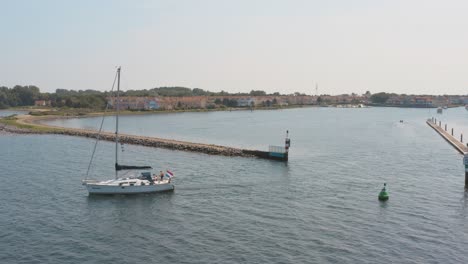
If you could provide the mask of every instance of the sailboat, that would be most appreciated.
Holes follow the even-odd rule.
[[[116,107],[115,150],[115,178],[113,179],[103,181],[88,179],[83,180],[82,183],[87,189],[90,194],[129,194],[150,193],[168,191],[174,191],[174,185],[170,182],[174,174],[168,170],[164,173],[162,172],[158,175],[151,173],[152,166],[136,166],[122,165],[118,163],[119,127],[119,111],[120,104],[119,100],[120,84],[120,76],[121,68],[118,66],[117,73],[117,84]],[[90,163],[91,164],[93,158],[92,156]],[[96,143],[99,141],[99,135]],[[87,170],[89,172],[90,165]]]

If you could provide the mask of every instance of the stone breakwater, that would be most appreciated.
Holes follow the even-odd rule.
[[[203,153],[213,155],[248,157],[257,157],[264,158],[266,152],[253,150],[242,149],[216,145],[181,141],[158,138],[123,134],[119,134],[119,140],[121,143],[128,144],[167,149]],[[0,124],[0,133],[29,134],[52,134],[61,135],[76,136],[96,139],[99,136],[101,140],[111,141],[115,141],[115,133],[101,132],[100,134],[96,131],[91,130],[75,129],[52,127],[40,125],[38,126],[49,128],[42,131],[38,131],[20,128],[8,125]]]
[[[10,126],[0,123],[0,135],[9,134],[34,134],[32,133],[38,134],[35,132],[31,131],[27,129],[23,129],[12,126]]]

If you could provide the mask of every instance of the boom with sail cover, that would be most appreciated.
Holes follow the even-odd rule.
[[[152,167],[150,166],[136,166],[124,165],[120,165],[117,163],[116,162],[115,167],[116,171],[125,170],[137,170],[152,169]]]

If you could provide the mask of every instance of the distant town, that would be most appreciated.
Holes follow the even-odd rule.
[[[298,106],[304,105],[350,107],[375,106],[407,107],[422,108],[448,107],[459,106],[468,104],[468,96],[427,96],[405,95],[390,95],[385,101],[378,96],[387,97],[382,94],[377,94],[376,96],[368,95],[345,94],[332,96],[328,95],[313,96],[309,95],[276,95],[254,96],[240,96],[236,95],[224,96],[202,96],[180,97],[144,97],[130,96],[120,97],[120,106],[122,109],[137,110],[156,110],[160,109],[164,110],[185,109],[210,109],[232,107],[242,107],[246,108],[265,107],[275,107]],[[108,97],[109,104],[115,108],[116,104],[116,97]]]
[[[253,90],[249,93],[212,92],[197,88],[192,89],[183,87],[161,87],[148,90],[132,90],[120,92],[120,106],[121,110],[178,110],[201,109],[248,108],[275,108],[301,106],[326,106],[349,107],[374,106],[405,107],[426,108],[459,106],[468,105],[468,95],[412,95],[388,93],[381,92],[373,94],[369,91],[360,95],[354,93],[339,95],[308,95],[298,92],[291,94],[281,94],[277,92],[270,94],[260,90]],[[16,86],[12,88],[0,87],[0,108],[31,106],[57,108],[72,108],[105,109],[107,104],[113,109],[117,106],[115,93],[90,90],[75,90],[57,89],[55,93],[41,93],[39,88],[35,86]]]

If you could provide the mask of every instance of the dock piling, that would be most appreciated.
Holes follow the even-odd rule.
[[[464,143],[460,142],[459,138],[450,135],[448,132],[444,131],[443,127],[438,126],[438,124],[434,123],[432,123],[429,119],[426,123],[431,127],[448,142],[458,151],[462,154],[468,153],[468,148]]]
[[[439,121],[439,127],[441,127],[441,121]]]
[[[465,188],[467,192],[468,190],[468,143],[466,144],[463,143],[463,133],[460,134],[460,140],[456,140],[458,139],[453,136],[454,129],[452,127],[452,135],[449,134],[446,130],[447,125],[445,126],[445,130],[443,129],[434,122],[431,122],[431,119],[428,119],[426,123],[432,128],[449,143],[460,153],[463,155],[463,162],[465,169]]]
[[[465,169],[465,188],[468,188],[468,153],[465,153],[464,156],[463,161]]]

